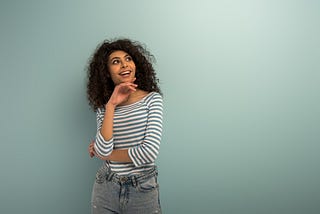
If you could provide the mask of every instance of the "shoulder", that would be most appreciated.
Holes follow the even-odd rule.
[[[96,113],[97,117],[103,115],[104,115],[105,111],[105,108],[97,108],[97,109]]]
[[[147,94],[145,98],[146,102],[148,102],[156,100],[161,100],[161,102],[163,98],[162,98],[161,94],[157,93],[159,92],[149,92],[151,93]]]
[[[148,105],[146,106],[157,105],[161,105],[161,107],[163,103],[163,99],[160,93],[156,92],[151,92],[146,96],[145,103]]]

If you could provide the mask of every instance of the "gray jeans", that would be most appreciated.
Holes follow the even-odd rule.
[[[120,176],[110,171],[107,166],[103,165],[97,172],[92,194],[91,210],[91,214],[146,214],[161,213],[159,194],[159,186],[157,180],[158,173],[156,167],[141,175],[128,177]]]

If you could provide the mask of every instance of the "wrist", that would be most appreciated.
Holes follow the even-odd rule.
[[[107,102],[105,106],[105,109],[115,109],[116,107],[116,105],[111,103],[112,102]]]

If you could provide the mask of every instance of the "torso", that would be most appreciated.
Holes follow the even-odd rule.
[[[128,100],[125,105],[117,106],[114,113],[113,136],[113,149],[127,149],[134,159],[133,159],[139,166],[133,163],[110,161],[106,161],[105,163],[112,171],[121,176],[129,176],[139,174],[150,169],[155,166],[155,161],[149,158],[153,157],[157,157],[158,151],[160,145],[162,128],[162,99],[161,95],[155,92],[149,92],[140,91]],[[105,110],[104,108],[99,108],[97,112],[97,120],[98,132],[100,129],[104,118]],[[138,147],[142,144],[147,144],[148,147]]]

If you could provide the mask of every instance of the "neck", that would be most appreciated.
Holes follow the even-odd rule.
[[[136,102],[140,100],[148,94],[148,92],[146,91],[142,91],[144,90],[137,89],[136,91],[129,95],[128,100],[120,105],[128,105]]]

